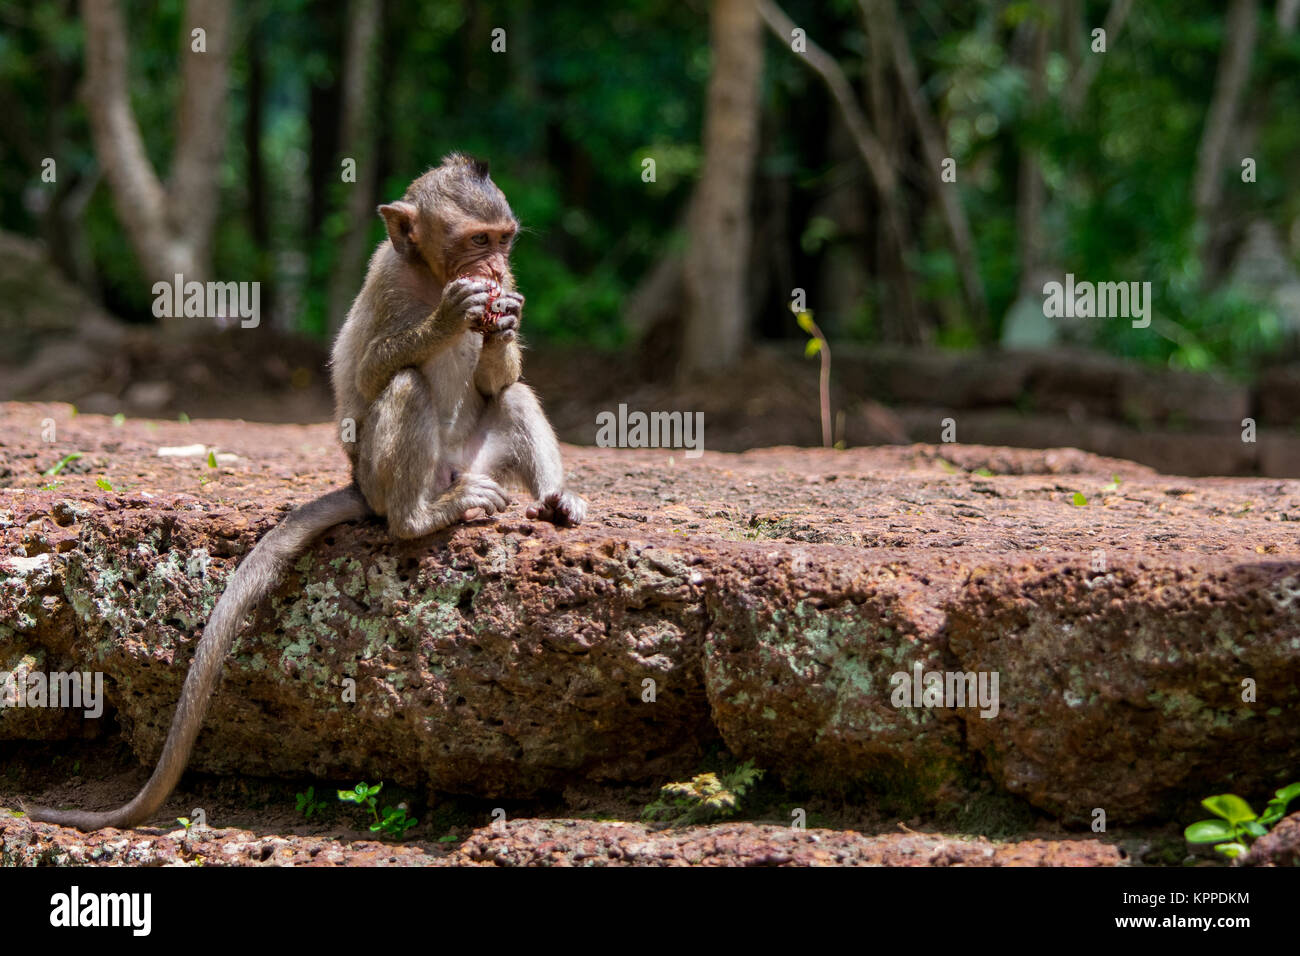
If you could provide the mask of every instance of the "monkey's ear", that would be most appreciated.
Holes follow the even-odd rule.
[[[415,206],[402,200],[393,203],[379,206],[377,211],[384,219],[389,237],[396,251],[404,257],[410,254],[418,243],[417,226],[417,210]]]

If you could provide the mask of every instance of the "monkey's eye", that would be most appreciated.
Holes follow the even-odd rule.
[[[487,245],[489,241],[489,236],[485,233],[473,235],[472,240],[476,245],[483,246]]]

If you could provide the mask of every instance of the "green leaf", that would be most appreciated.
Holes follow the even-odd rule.
[[[1190,843],[1217,843],[1232,839],[1234,835],[1233,828],[1221,820],[1203,820],[1188,826],[1184,832],[1185,840]]]
[[[1082,492],[1075,492],[1071,500],[1072,504],[1077,507],[1083,507],[1088,504],[1088,500]]]
[[[804,311],[796,314],[796,320],[801,329],[811,336],[816,334],[811,312]]]
[[[1281,801],[1284,807],[1299,796],[1300,798],[1300,782],[1296,782],[1282,789],[1276,791],[1276,800]]]
[[[1257,819],[1257,815],[1245,800],[1233,794],[1224,794],[1202,799],[1202,806],[1234,825]]]
[[[217,463],[214,450],[210,450],[208,456],[207,463],[210,468],[217,468]]]
[[[105,479],[101,478],[96,479],[96,485],[102,490],[110,492],[114,490],[112,484]]]
[[[44,473],[45,476],[54,476],[60,473],[63,468],[72,461],[83,457],[83,453],[75,452],[63,457],[59,462]]]
[[[805,345],[805,358],[809,358],[815,356],[821,351],[822,343],[820,339],[816,338],[810,338]]]
[[[1245,831],[1255,838],[1263,837],[1268,834],[1268,829],[1257,821],[1248,821],[1242,825]]]
[[[120,427],[125,423],[126,417],[123,413],[119,412],[112,417],[112,422],[114,426]]]
[[[1248,851],[1247,847],[1241,843],[1235,842],[1230,843],[1224,843],[1216,845],[1215,850],[1226,855],[1230,858],[1235,858]]]
[[[973,472],[974,475],[982,477],[990,477],[994,476],[994,473],[986,467],[982,467]]]

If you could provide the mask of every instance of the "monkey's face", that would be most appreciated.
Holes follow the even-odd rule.
[[[444,283],[451,278],[464,275],[484,277],[497,283],[506,291],[513,291],[513,279],[509,265],[509,258],[518,229],[518,223],[511,218],[492,221],[478,221],[469,219],[456,223],[448,235],[441,268],[433,270]]]

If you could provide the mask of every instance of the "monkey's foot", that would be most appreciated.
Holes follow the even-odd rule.
[[[454,494],[452,500],[454,509],[460,512],[459,519],[464,520],[470,517],[490,516],[504,510],[509,505],[509,498],[505,491],[499,484],[489,477],[477,474],[466,474],[459,477],[452,490]]]
[[[578,526],[586,515],[587,503],[583,498],[568,491],[552,493],[526,509],[526,516],[531,519],[547,521],[560,526]]]

